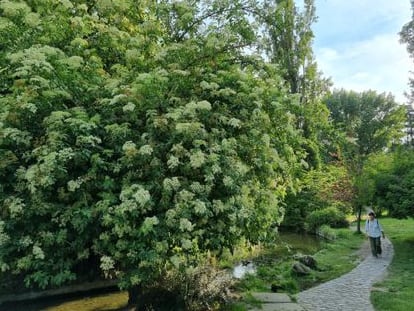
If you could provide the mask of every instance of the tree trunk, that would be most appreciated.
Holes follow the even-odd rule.
[[[140,285],[136,285],[128,289],[128,306],[134,306],[138,304],[139,297],[141,296],[142,292],[142,288]]]
[[[357,209],[357,233],[361,233],[361,221],[362,207],[360,204]]]

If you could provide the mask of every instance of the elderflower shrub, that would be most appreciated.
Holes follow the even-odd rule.
[[[33,254],[35,259],[37,259],[41,260],[45,259],[45,255],[43,250],[37,245],[34,245],[32,251]]]
[[[123,105],[123,111],[127,113],[134,111],[136,106],[132,102],[128,102],[124,107]]]

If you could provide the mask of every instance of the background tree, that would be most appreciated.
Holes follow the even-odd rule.
[[[325,99],[327,106],[331,113],[330,116],[335,128],[343,133],[342,151],[341,156],[346,166],[355,180],[356,189],[355,208],[358,220],[358,231],[360,231],[360,220],[364,199],[365,189],[361,188],[365,183],[357,181],[361,174],[366,160],[368,156],[374,153],[383,151],[395,144],[399,144],[403,135],[403,131],[405,119],[405,109],[397,104],[392,95],[378,94],[373,91],[367,91],[360,93],[343,90],[336,90]]]
[[[401,146],[392,152],[374,157],[371,156],[364,169],[363,175],[371,187],[372,206],[378,211],[388,211],[389,215],[398,218],[414,217],[413,184],[414,171],[413,158],[414,156],[411,148]]]
[[[315,5],[313,0],[305,0],[302,11],[297,7],[294,0],[271,0],[264,2],[262,17],[266,29],[263,46],[271,63],[277,64],[282,70],[282,75],[292,94],[296,94],[299,98],[301,104],[297,109],[298,120],[297,127],[303,132],[304,140],[303,145],[307,152],[307,162],[311,167],[319,168],[322,163],[324,144],[324,136],[328,128],[328,112],[321,100],[330,87],[330,81],[323,78],[317,68],[317,64],[314,58],[312,46],[314,36],[311,25],[316,22]]]

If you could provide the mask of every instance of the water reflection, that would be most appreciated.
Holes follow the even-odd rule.
[[[233,277],[239,279],[243,278],[246,274],[253,274],[256,272],[256,268],[253,262],[241,262],[241,263],[234,267],[233,270],[233,274],[232,272]]]

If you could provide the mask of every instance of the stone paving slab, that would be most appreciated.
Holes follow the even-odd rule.
[[[283,293],[266,293],[259,292],[255,293],[252,293],[252,296],[259,301],[261,301],[263,303],[288,303],[292,302],[290,297],[287,294]]]
[[[253,311],[305,311],[299,304],[292,302],[291,298],[287,294],[283,293],[252,293],[252,296],[257,300],[261,302],[261,306],[250,310]]]
[[[299,304],[295,303],[267,303],[260,305],[262,306],[254,309],[249,310],[251,311],[306,311]]]

